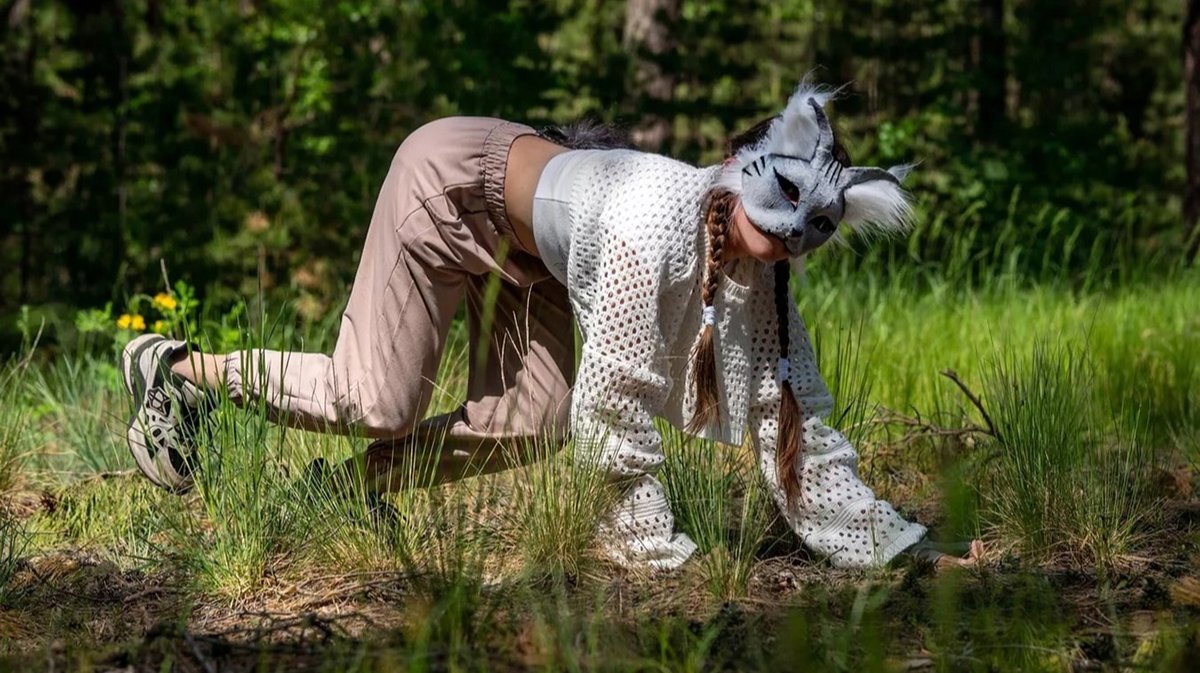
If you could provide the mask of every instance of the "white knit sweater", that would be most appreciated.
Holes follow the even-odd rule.
[[[691,354],[701,330],[702,306],[699,289],[704,267],[706,239],[701,214],[705,194],[718,176],[720,167],[697,168],[657,155],[617,150],[594,154],[574,170],[570,208],[569,294],[585,341],[571,410],[578,453],[606,470],[623,490],[615,510],[600,524],[605,547],[616,560],[630,566],[673,568],[691,556],[696,544],[674,528],[674,517],[656,474],[664,459],[661,438],[651,419],[661,416],[681,429],[692,416]],[[777,415],[781,390],[776,378],[778,342],[772,267],[746,258],[728,265],[717,290],[715,339],[722,422],[703,433],[709,438],[740,446],[749,433],[765,477],[786,520],[808,547],[829,557],[836,566],[859,567],[883,564],[925,535],[925,527],[905,521],[858,479],[856,452],[844,436],[820,420],[832,409],[832,398],[818,372],[807,330],[793,305],[790,315],[792,386],[805,416],[801,499],[795,507],[788,507],[776,470]]]

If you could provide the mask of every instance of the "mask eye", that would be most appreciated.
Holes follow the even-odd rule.
[[[777,170],[772,169],[780,187],[788,201],[793,205],[797,205],[800,197],[799,193],[799,189],[796,185],[779,174]]]
[[[819,232],[827,235],[832,233],[836,229],[836,225],[828,216],[820,215],[809,220],[808,225],[815,228]]]

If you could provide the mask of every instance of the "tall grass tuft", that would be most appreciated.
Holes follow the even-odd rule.
[[[773,506],[754,461],[748,460],[742,450],[691,437],[673,429],[666,429],[664,435],[667,457],[662,472],[662,477],[679,529],[692,537],[698,546],[700,570],[710,595],[718,601],[745,595],[753,566],[774,517]]]
[[[576,459],[572,445],[561,448],[555,439],[547,437],[533,440],[521,450],[525,455],[512,457],[514,464],[531,459],[529,466],[515,472],[511,505],[514,518],[511,528],[515,535],[514,543],[523,561],[525,575],[532,579],[577,577],[592,559],[593,543],[599,521],[615,500],[615,491],[604,474],[585,462]]]
[[[193,460],[195,500],[203,516],[198,518],[185,511],[173,519],[185,562],[193,566],[197,580],[204,589],[232,597],[241,596],[259,587],[274,557],[295,549],[300,542],[295,535],[301,509],[297,491],[284,468],[282,449],[287,431],[286,425],[274,423],[267,405],[260,400],[248,400],[239,407],[222,390],[216,407],[197,438],[197,450]],[[242,373],[246,376],[258,376],[263,363],[255,363]]]
[[[24,399],[28,361],[6,363],[0,371],[0,494],[19,486],[25,477],[24,469],[33,445],[31,434],[34,428],[32,406]]]
[[[302,523],[295,532],[300,537],[295,544],[301,549],[306,561],[343,571],[383,571],[397,569],[396,548],[398,523],[380,514],[376,508],[360,471],[346,468],[354,462],[344,463],[358,452],[360,441],[350,436],[293,431],[288,434],[285,452],[290,460],[291,473],[299,475],[293,483],[294,493],[293,503],[298,519]],[[314,460],[321,460],[337,478],[318,479],[309,466]]]
[[[1000,438],[995,442],[996,455],[987,469],[986,516],[1031,560],[1065,561],[1076,566],[1096,565],[1103,568],[1120,564],[1137,547],[1153,507],[1144,472],[1151,455],[1133,436],[1106,434],[1113,411],[1095,407],[1096,369],[1079,344],[1043,339],[1036,341],[1029,355],[1018,355],[1014,349],[1003,350],[991,364],[985,380],[985,394]]]
[[[876,413],[871,398],[877,376],[872,368],[873,358],[866,340],[867,314],[860,314],[854,324],[836,329],[836,334],[830,335],[831,329],[819,326],[812,330],[812,342],[819,361],[819,368],[834,400],[834,411],[827,420],[842,431],[854,446],[860,446],[867,435],[867,421]]]
[[[30,384],[39,404],[41,417],[51,426],[53,439],[39,455],[49,470],[60,475],[93,474],[118,471],[132,466],[132,460],[124,443],[124,432],[119,428],[127,418],[127,396],[123,392],[119,369],[114,361],[85,354],[73,354],[57,358],[49,364],[34,369]]]

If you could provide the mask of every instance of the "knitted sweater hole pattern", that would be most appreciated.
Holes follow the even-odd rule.
[[[681,428],[687,425],[695,406],[690,364],[705,312],[699,295],[707,244],[701,209],[720,167],[697,168],[664,157],[625,150],[595,152],[575,167],[569,214],[570,250],[567,273],[570,298],[585,341],[571,407],[577,459],[607,473],[620,497],[598,526],[602,546],[616,562],[636,568],[667,569],[677,567],[695,551],[695,544],[675,523],[666,492],[656,475],[663,463],[662,439],[652,421],[658,416]],[[802,486],[799,502],[788,505],[775,464],[780,386],[777,380],[778,339],[771,266],[751,260],[737,260],[721,274],[713,313],[721,420],[700,434],[708,438],[739,446],[748,434],[767,484],[786,521],[807,545],[840,567],[880,566],[925,535],[925,527],[906,521],[858,479],[856,452],[843,435],[822,422],[834,404],[818,370],[808,333],[794,305],[789,310],[790,384],[803,413],[804,451],[797,467]]]

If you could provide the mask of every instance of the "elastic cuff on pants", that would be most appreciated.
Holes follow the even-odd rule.
[[[244,390],[242,378],[241,352],[233,353],[227,355],[224,362],[224,368],[225,386],[231,401],[240,402],[244,400]]]
[[[504,186],[508,156],[512,143],[520,136],[537,134],[534,129],[526,125],[509,122],[501,122],[494,127],[484,141],[481,163],[485,201],[489,217],[498,231],[521,251],[532,254],[531,250],[517,236],[507,216],[504,199]]]

